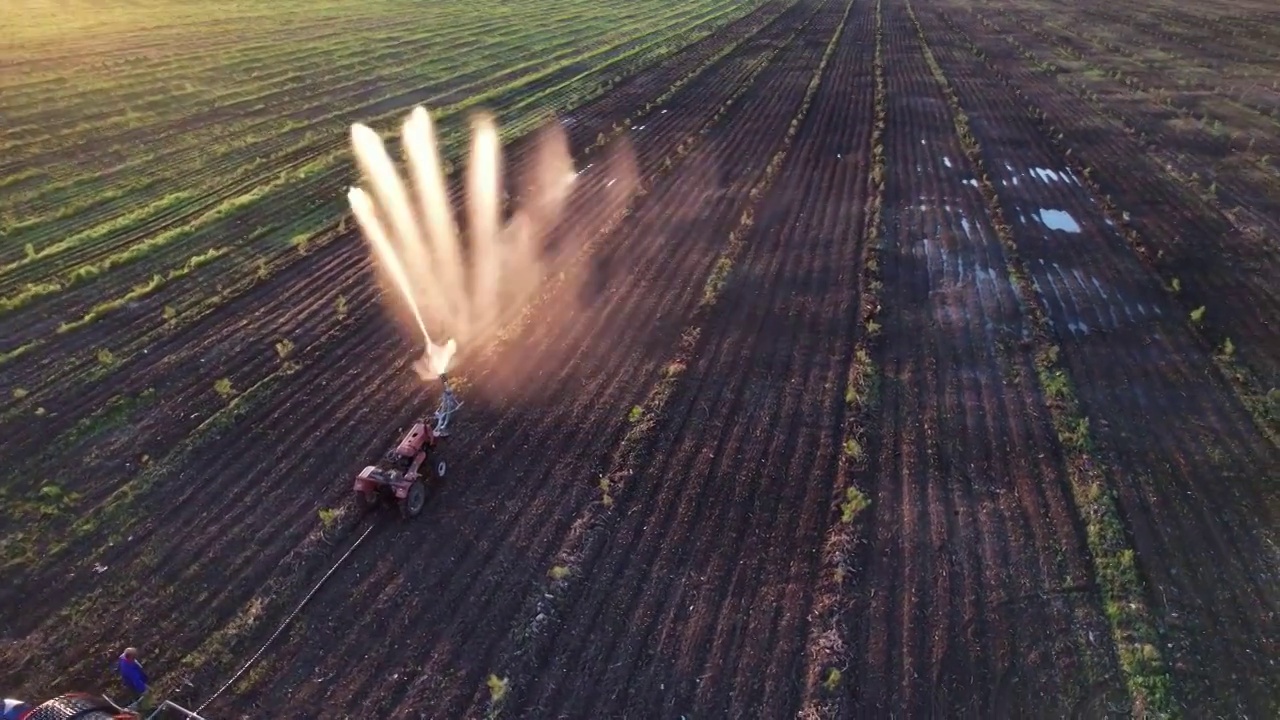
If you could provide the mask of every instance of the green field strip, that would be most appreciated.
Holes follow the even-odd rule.
[[[127,100],[158,95],[155,104],[169,104],[173,100],[157,92],[156,75],[163,73],[169,86],[192,84],[194,73],[217,74],[213,84],[237,87],[242,84],[275,83],[280,79],[256,71],[264,66],[282,73],[294,73],[305,77],[317,74],[297,71],[312,59],[328,64],[322,77],[329,78],[334,60],[364,61],[371,66],[379,66],[383,55],[397,55],[409,49],[410,43],[422,43],[433,59],[469,42],[468,53],[503,40],[504,29],[511,34],[537,34],[538,30],[557,20],[569,20],[572,14],[548,12],[563,3],[548,2],[528,8],[532,18],[487,18],[470,23],[456,23],[443,28],[434,26],[424,29],[408,22],[384,38],[372,37],[355,44],[346,39],[332,44],[303,41],[296,46],[283,43],[276,45],[271,53],[236,63],[227,63],[225,57],[212,61],[204,57],[211,64],[195,68],[163,67],[110,77],[110,81],[78,89],[73,93],[42,87],[33,88],[30,98],[18,93],[5,97],[3,104],[16,126],[27,118],[35,118],[40,126],[46,126],[44,115],[56,115],[60,120],[54,127],[61,129],[76,120],[97,116],[103,93]],[[593,18],[588,24],[597,25],[636,14],[629,11],[602,18]],[[236,73],[238,64],[251,65]]]
[[[136,333],[126,338],[115,338],[110,349],[114,362],[104,366],[97,356],[104,348],[88,347],[44,360],[50,367],[41,377],[23,388],[26,402],[16,403],[12,409],[0,415],[0,422],[9,422],[19,415],[37,409],[40,391],[56,392],[73,384],[85,385],[104,381],[117,369],[152,347],[205,319],[225,305],[266,284],[281,271],[291,268],[299,259],[299,248],[290,242],[280,241],[255,253],[245,249],[232,249],[218,258],[225,271],[220,273],[216,284],[208,283],[209,278],[196,278],[190,273],[182,273],[171,279],[191,281],[186,283],[165,283],[154,291],[155,316],[138,318],[132,325]],[[328,219],[316,221],[296,223],[285,226],[277,236],[306,237],[308,253],[326,247],[347,235],[339,225]],[[21,357],[43,344],[43,339],[37,339],[11,352]],[[271,233],[272,228],[257,228],[251,235],[258,238]],[[244,268],[245,272],[230,272],[236,268]],[[187,267],[185,262],[178,269]]]
[[[296,0],[274,0],[269,3],[189,3],[176,0],[6,0],[7,40],[14,48],[33,52],[43,47],[58,53],[85,53],[105,42],[115,46],[134,39],[137,45],[171,42],[192,33],[228,28],[272,26],[327,19],[344,20],[361,11],[384,12],[373,8],[405,9],[406,3],[379,1],[356,4],[339,0],[318,0],[309,3]],[[428,15],[440,8],[452,8],[451,4],[422,3],[407,6],[413,8],[424,8]],[[473,8],[496,4],[480,1]]]
[[[209,144],[219,140],[205,133],[176,133],[183,147],[160,147],[142,155],[133,157],[124,164],[109,169],[110,177],[102,177],[107,171],[85,174],[83,160],[67,161],[76,174],[67,180],[47,184],[27,192],[13,194],[3,204],[5,213],[13,214],[24,210],[23,203],[35,207],[54,207],[55,218],[67,217],[81,212],[92,203],[92,198],[81,201],[81,205],[69,207],[68,202],[77,195],[91,193],[93,184],[109,184],[112,188],[109,192],[117,195],[121,194],[118,177],[160,159],[172,165],[177,173],[190,166],[189,162],[207,156],[209,163],[217,162],[234,149],[243,151],[251,157],[261,158],[265,149],[261,147],[250,147],[254,142],[274,141],[281,147],[293,141],[283,134],[295,128],[310,129],[329,120],[351,115],[356,108],[347,108],[328,113],[315,119],[284,122],[275,118],[228,127],[211,126],[212,130],[229,136],[234,145],[219,154],[210,154]],[[9,228],[7,234],[12,236],[42,222],[43,218],[29,218]],[[367,106],[402,93],[394,86],[360,103]],[[500,56],[491,64],[497,77],[512,69],[502,68]],[[323,99],[322,105],[342,107],[342,98]],[[254,126],[260,126],[257,134],[236,134],[238,129]],[[575,46],[573,41],[564,41],[568,52],[573,52]],[[49,196],[57,190],[65,190],[65,196]],[[447,70],[447,58],[440,67],[442,76]],[[485,83],[487,76],[474,80],[471,84]],[[152,139],[152,144],[167,137],[160,135]],[[537,62],[527,62],[521,66],[534,66]],[[123,147],[138,147],[135,141]],[[22,242],[35,242],[30,238],[23,238]],[[90,187],[79,187],[89,182]]]
[[[64,217],[72,212],[67,206],[68,197],[55,197],[41,196],[37,198],[26,198],[32,202],[38,201],[42,205],[59,207],[56,212]],[[338,110],[325,117],[298,123],[298,126],[318,125],[329,117],[336,117],[350,114],[351,110]],[[157,151],[153,155],[166,157],[171,162],[177,162],[172,150]],[[120,177],[125,172],[126,167],[117,167],[112,170],[112,177]],[[264,137],[277,137],[282,129],[276,128]],[[536,61],[530,61],[520,66],[536,67]],[[256,148],[252,150],[259,158],[262,153],[262,148]],[[132,161],[137,165],[147,161],[143,158]],[[238,142],[245,143],[249,142],[249,138],[239,138]],[[380,98],[371,98],[368,103],[378,102]],[[12,213],[15,209],[9,208],[5,212]],[[96,175],[92,180],[102,182]],[[26,224],[30,224],[35,221],[28,220]],[[395,92],[391,92],[388,96],[394,96]],[[83,179],[71,182],[84,182]],[[198,148],[190,152],[199,152]],[[25,238],[23,242],[31,241]],[[482,79],[477,83],[483,83]],[[11,230],[10,235],[14,234]]]
[[[114,68],[101,79],[91,75],[75,77],[75,87],[63,78],[53,78],[54,87],[34,87],[4,97],[24,101],[34,100],[37,96],[21,97],[24,93],[37,92],[47,102],[61,102],[62,98],[80,100],[78,96],[110,88],[120,90],[130,86],[133,91],[148,90],[158,74],[173,82],[200,80],[202,75],[214,75],[213,80],[249,81],[256,70],[279,61],[293,61],[293,67],[306,67],[306,59],[321,59],[343,48],[353,51],[393,47],[415,36],[429,36],[437,40],[453,37],[470,37],[483,41],[494,25],[503,25],[518,29],[554,16],[582,23],[580,7],[558,0],[544,1],[539,4],[489,13],[470,13],[434,20],[393,16],[387,28],[378,32],[358,33],[350,28],[316,38],[310,28],[298,28],[257,49],[231,48],[215,53],[205,50],[190,57],[191,64],[171,59],[140,63]],[[671,9],[669,5],[659,5],[653,0],[633,4],[614,3],[597,10],[585,22],[598,22],[639,11],[654,12]],[[10,112],[23,111],[25,102],[15,102]]]
[[[283,51],[269,66],[309,82],[295,87],[283,85],[273,76],[258,78],[227,78],[221,82],[222,90],[202,99],[212,111],[253,97],[296,92],[304,103],[317,88],[332,93],[335,79],[346,79],[349,85],[367,85],[398,72],[407,71],[406,80],[431,76],[433,70],[444,80],[457,71],[458,58],[449,55],[451,49],[465,48],[468,67],[479,64],[478,58],[511,59],[510,54],[522,51],[527,54],[545,51],[544,43],[531,48],[529,41],[545,37],[547,29],[563,23],[563,16],[551,16],[525,26],[497,27],[506,32],[495,32],[490,25],[481,26],[486,36],[482,41],[472,41],[468,33],[441,47],[439,30],[398,39],[395,44],[380,44],[371,49],[357,47],[337,57],[324,48],[311,48],[327,66],[325,74],[297,71],[301,59]],[[28,140],[9,151],[6,161],[15,161],[35,157],[49,148],[65,148],[64,134],[88,128],[101,135],[100,126],[124,125],[125,130],[133,127],[132,118],[120,116],[103,118],[103,110],[121,106],[136,114],[137,108],[122,97],[118,86],[104,86],[85,93],[85,114],[73,117],[67,108],[56,108],[47,98],[27,106],[40,108],[31,114],[42,134],[41,142]],[[576,37],[594,28],[614,29],[622,19],[634,20],[640,13],[629,13],[614,18],[575,25],[571,32],[559,34],[556,38]],[[167,97],[160,97],[155,104],[175,107],[167,119],[179,119],[190,114],[190,109]],[[425,64],[414,58],[415,49],[430,58]],[[49,115],[66,119],[50,126]],[[148,96],[156,95],[154,87],[143,87]],[[275,105],[265,109],[272,114],[280,113]],[[13,123],[22,121],[13,112]],[[105,104],[102,95],[112,98]]]
[[[1274,159],[1268,152],[1276,147],[1271,141],[1280,122],[1257,110],[1214,92],[1213,102],[1197,102],[1193,108],[1184,108],[1173,100],[1180,96],[1190,97],[1204,92],[1188,86],[1154,86],[1136,77],[1136,72],[1176,74],[1176,69],[1150,69],[1124,49],[1107,41],[1094,39],[1054,24],[1047,25],[1064,35],[1103,52],[1081,53],[1038,25],[1031,25],[1005,12],[1005,17],[1041,40],[1064,61],[1086,68],[1083,72],[1075,68],[1063,68],[1071,75],[1079,75],[1077,86],[1096,102],[1099,96],[1087,86],[1101,82],[1104,88],[1112,82],[1122,84],[1124,93],[1144,101],[1148,108],[1176,111],[1180,118],[1193,124],[1187,131],[1198,136],[1196,140],[1211,145],[1225,138],[1229,147],[1233,129],[1253,140],[1263,138],[1263,147],[1255,149],[1252,141],[1244,151],[1233,147],[1228,157],[1216,158],[1197,157],[1193,161],[1212,162],[1226,179],[1225,184],[1231,184],[1230,178],[1241,173],[1228,165],[1234,160],[1245,158],[1263,174],[1261,185],[1275,185],[1277,168],[1267,163]],[[1156,136],[1179,135],[1161,123],[1155,131]],[[1235,108],[1241,114],[1234,119],[1221,111],[1223,107]],[[1105,66],[1099,58],[1110,59]],[[1254,184],[1244,179],[1243,184]]]
[[[256,97],[262,99],[262,105],[241,108],[240,112],[260,108],[271,114],[283,114],[278,102],[282,99],[301,110],[319,103],[312,95],[316,90],[332,93],[355,87],[364,89],[381,78],[406,82],[439,75],[440,80],[451,78],[457,71],[458,58],[449,56],[449,51],[466,45],[466,38],[440,48],[440,41],[426,37],[416,38],[400,47],[382,48],[372,53],[353,52],[347,63],[337,63],[335,57],[325,57],[328,68],[324,76],[290,70],[294,76],[308,81],[297,87],[284,86],[272,79],[252,79],[207,99],[209,106],[202,111],[217,113],[228,105],[249,103]],[[548,36],[541,26],[530,28],[506,28],[504,33],[490,33],[486,43],[472,45],[466,56],[467,65],[462,72],[471,72],[484,66],[484,61],[512,61],[514,53],[523,56],[553,49],[545,43],[530,43]],[[554,35],[554,43],[563,44],[571,38],[590,35],[592,30],[613,30],[619,27],[616,23],[581,23],[571,32]],[[415,52],[431,53],[432,59],[425,63],[412,57]],[[378,68],[374,74],[367,73],[370,67]],[[622,18],[631,21],[636,17],[628,15]]]
[[[186,239],[196,232],[197,227],[185,226],[171,230],[89,265],[79,267],[64,276],[55,291],[52,281],[38,281],[0,300],[0,314],[23,306],[36,299],[73,286],[118,266],[129,263],[177,240]],[[335,149],[318,157],[310,167],[312,171],[261,186],[249,194],[230,200],[195,222],[196,226],[211,223],[242,207],[249,211],[254,202],[273,190],[326,170],[325,175],[332,175],[331,169],[338,160],[346,159],[347,149],[342,144]],[[549,76],[563,68],[610,51],[603,49],[580,56],[573,61],[554,65],[516,82],[473,97],[444,109],[439,115],[445,120],[483,102],[495,100],[519,90],[527,83]],[[574,78],[583,79],[672,40],[709,20],[715,20],[741,7],[732,2],[727,2],[728,9],[722,10],[680,28],[669,36],[661,36],[623,55],[613,58]],[[568,81],[516,101],[521,108],[545,99],[550,99],[568,87],[572,81]],[[539,121],[540,112],[531,112],[526,116],[514,118],[513,123],[526,125]],[[499,104],[499,113],[512,113]],[[451,153],[457,155],[456,137]],[[344,177],[351,169],[343,167]],[[393,111],[397,118],[402,111]]]
[[[1143,62],[1150,61],[1150,54],[1155,53],[1161,61],[1182,63],[1184,69],[1190,69],[1209,77],[1219,77],[1252,80],[1270,85],[1277,71],[1249,60],[1220,60],[1226,67],[1214,68],[1215,59],[1210,56],[1198,56],[1188,53],[1192,49],[1184,39],[1171,38],[1154,31],[1150,26],[1132,24],[1133,15],[1129,12],[1116,11],[1114,16],[1093,16],[1094,23],[1079,23],[1079,27],[1097,30],[1099,21],[1105,26],[1111,23],[1127,24],[1129,31],[1135,35],[1120,41],[1144,50]],[[1067,27],[1060,22],[1050,24],[1059,30]],[[1043,5],[1036,8],[1043,9]]]
[[[509,129],[509,128],[508,127],[508,129]]]
[[[1128,6],[1119,6],[1129,10],[1122,23],[1141,18],[1157,23],[1159,30],[1155,30],[1149,23],[1134,28],[1184,46],[1179,54],[1185,57],[1204,49],[1203,43],[1207,41],[1217,46],[1217,50],[1245,59],[1223,59],[1224,64],[1244,64],[1265,67],[1265,63],[1280,60],[1280,46],[1274,38],[1254,37],[1221,27],[1222,21],[1229,19],[1218,16],[1187,16],[1168,12],[1163,8],[1145,8],[1141,13],[1134,13]],[[1267,29],[1269,24],[1274,28],[1275,22],[1274,16],[1270,22],[1264,20],[1251,24],[1250,30]],[[1216,32],[1208,29],[1215,24],[1221,28]],[[1211,33],[1208,37],[1199,34],[1207,31]],[[1226,12],[1235,12],[1238,8],[1231,8]]]
[[[385,53],[400,66],[407,62],[402,56],[413,51],[413,43],[422,44],[421,51],[433,59],[428,60],[428,67],[440,67],[446,78],[456,71],[457,58],[435,57],[439,48],[435,45],[434,34],[423,37],[408,38],[402,46],[387,48],[378,48],[375,53]],[[490,36],[489,41],[508,39],[515,45],[510,51],[521,50],[534,52],[545,51],[546,47],[542,44],[535,48],[528,48],[523,36],[533,39],[546,35],[537,28],[514,27],[508,29],[512,32],[510,38]],[[386,63],[380,57],[365,57],[357,54],[353,59],[360,63],[377,66],[376,75],[387,75]],[[575,32],[559,33],[555,37],[570,37],[580,33],[575,28],[600,26],[615,29],[619,27],[612,18],[606,21],[574,25]],[[352,82],[370,83],[369,77],[351,77]],[[501,55],[505,53],[500,46],[484,50]],[[334,75],[334,69],[330,68],[323,82],[330,82]],[[416,76],[429,74],[421,72],[421,62],[414,68]],[[347,68],[354,74],[363,70],[358,64],[353,68]],[[258,83],[250,77],[250,83],[256,90]],[[624,16],[633,19],[638,15],[628,14]],[[553,24],[560,16],[548,19]],[[219,95],[219,102],[228,99]],[[278,87],[275,91],[288,90]],[[468,57],[468,67],[472,64]]]
[[[324,50],[347,45],[354,49],[360,46],[394,40],[408,28],[424,24],[422,19],[396,15],[379,17],[373,24],[352,24],[329,30],[318,24],[263,31],[261,41],[256,33],[240,33],[215,36],[213,43],[208,41],[208,29],[195,36],[205,41],[198,50],[193,50],[189,41],[178,44],[174,53],[112,58],[66,57],[43,62],[48,68],[6,78],[9,82],[0,81],[0,90],[15,98],[69,87],[67,72],[83,73],[83,80],[93,88],[100,87],[104,81],[137,80],[171,71],[189,74],[188,80],[199,80],[202,74],[215,73],[220,77],[236,69],[250,75],[263,59],[296,54],[305,59],[308,49]],[[80,87],[73,96],[85,90]]]
[[[228,299],[225,294],[221,293],[209,299],[201,305],[201,315],[224,302]],[[95,367],[90,374],[96,373],[100,374],[101,369]],[[251,276],[251,273],[246,273],[245,276]]]
[[[1168,96],[1193,92],[1195,88],[1185,87],[1156,86],[1133,76],[1137,73],[1156,74],[1171,77],[1179,75],[1184,67],[1167,68],[1151,66],[1133,54],[1129,40],[1125,39],[1126,48],[1116,44],[1114,40],[1085,33],[1079,25],[1068,27],[1052,21],[1041,24],[1099,51],[1088,53],[1087,61],[1130,89],[1137,90],[1150,97],[1152,106],[1160,106],[1154,96]],[[1272,138],[1280,122],[1255,108],[1240,103],[1220,93],[1215,88],[1213,102],[1200,104],[1201,130],[1213,135],[1210,118],[1250,134],[1260,134],[1266,141]],[[1216,111],[1223,106],[1234,108],[1251,120],[1246,126],[1231,122],[1231,116]],[[1177,56],[1180,62],[1191,62],[1184,56]],[[1205,69],[1213,78],[1218,75]],[[1112,73],[1107,73],[1107,67],[1112,68]]]
[[[21,226],[9,229],[8,234],[11,241],[23,245],[30,243],[43,255],[60,252],[64,249],[80,244],[79,240],[63,239],[54,244],[56,248],[41,247],[42,238],[29,228],[48,225],[66,218],[83,225],[91,225],[97,222],[106,222],[114,224],[116,220],[85,215],[86,211],[95,206],[101,207],[106,204],[102,200],[126,199],[132,202],[145,202],[150,198],[138,188],[121,187],[118,181],[114,187],[105,198],[90,196],[91,188],[77,193],[87,196],[81,205],[63,200],[55,204],[57,215],[50,220],[39,219],[28,221]],[[252,166],[261,164],[263,149],[243,151],[257,156],[259,160],[236,164],[234,159],[213,158],[204,172],[208,177],[210,186],[215,187],[230,179],[221,167],[223,163],[237,167],[242,173],[252,170]],[[55,238],[68,230],[64,224],[46,229],[46,238]],[[28,257],[17,261],[9,261],[5,267],[26,265],[35,258]],[[4,255],[11,257],[18,253],[19,249],[11,245],[5,249]],[[101,235],[100,231],[91,227],[80,234]],[[114,178],[125,174],[122,167],[112,172]],[[200,186],[189,187],[188,193],[198,191]],[[157,185],[156,189],[162,193],[167,186]],[[96,182],[95,177],[80,182]],[[32,254],[24,248],[23,252],[28,256]],[[182,168],[189,168],[188,164],[183,164]]]
[[[206,24],[190,28],[177,27],[151,30],[125,44],[102,37],[98,43],[86,42],[79,48],[69,44],[55,45],[56,53],[44,48],[18,45],[14,48],[15,86],[32,78],[43,78],[50,68],[65,67],[87,71],[149,68],[179,62],[200,62],[200,56],[212,53],[237,57],[270,50],[273,40],[292,41],[301,36],[329,37],[347,33],[368,33],[397,23],[440,24],[477,15],[475,7],[450,4],[423,4],[407,13],[404,3],[371,2],[362,5],[348,4],[346,15],[339,17],[308,17],[299,22],[255,22],[251,24],[224,24],[223,28]],[[490,4],[489,10],[479,14],[494,16],[518,11]],[[365,15],[353,12],[363,7],[371,8]],[[199,38],[199,44],[190,43],[192,38]]]
[[[151,295],[171,281],[185,277],[227,253],[227,248],[216,247],[192,256],[179,266],[163,274],[154,274],[150,280],[134,287],[121,296],[95,305],[79,319],[61,323],[55,331],[59,334],[64,334],[90,325],[110,313],[123,308],[129,304]]]

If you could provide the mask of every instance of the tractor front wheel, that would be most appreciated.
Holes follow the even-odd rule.
[[[425,503],[426,495],[426,488],[422,481],[416,479],[409,487],[408,491],[405,498],[399,500],[398,504],[402,517],[407,519],[415,517],[420,513]]]

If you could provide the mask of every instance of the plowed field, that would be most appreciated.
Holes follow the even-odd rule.
[[[1280,327],[1280,13],[1253,0],[1059,4],[1035,0],[812,0],[471,3],[238,2],[224,10],[160,0],[118,4],[24,0],[0,61],[0,695],[37,700],[74,689],[120,694],[109,663],[126,644],[139,647],[157,692],[214,718],[477,717],[1276,717],[1280,712]],[[450,469],[415,520],[356,509],[350,480],[437,401],[409,367],[415,347],[390,321],[343,194],[355,177],[346,128],[355,121],[390,130],[415,103],[439,110],[449,158],[461,159],[469,110],[495,109],[516,168],[542,113],[558,113],[582,172],[557,238],[577,249],[558,278],[491,350],[526,371],[458,369],[461,408],[442,451]],[[632,144],[643,191],[623,201],[614,192],[614,138]],[[572,306],[571,323],[539,324],[538,317]]]

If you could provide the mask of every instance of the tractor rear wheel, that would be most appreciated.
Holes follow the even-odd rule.
[[[415,517],[420,513],[425,503],[426,495],[426,489],[424,483],[420,480],[415,480],[409,487],[406,497],[398,501],[399,508],[402,516],[407,519]]]

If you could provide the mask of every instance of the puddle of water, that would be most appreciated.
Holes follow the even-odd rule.
[[[1052,169],[1036,167],[1031,169],[1031,172],[1046,182],[1064,182],[1064,177]]]
[[[1048,227],[1055,230],[1059,230],[1071,233],[1081,233],[1081,228],[1068,212],[1060,210],[1044,209],[1039,209],[1040,220]]]

